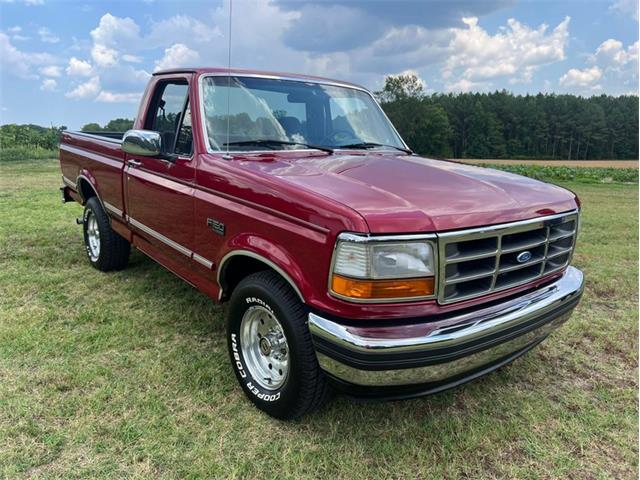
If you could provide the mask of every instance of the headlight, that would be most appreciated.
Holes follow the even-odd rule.
[[[342,234],[338,238],[334,256],[330,282],[331,293],[342,298],[358,301],[406,301],[432,297],[435,292],[435,244],[433,239],[421,236],[417,239],[402,237],[367,237],[350,234]]]

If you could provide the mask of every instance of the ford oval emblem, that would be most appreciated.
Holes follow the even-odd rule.
[[[522,251],[516,258],[517,262],[520,263],[524,263],[532,259],[532,253],[528,251]]]

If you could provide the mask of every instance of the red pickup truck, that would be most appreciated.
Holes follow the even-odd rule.
[[[538,181],[498,171],[420,157],[410,151],[370,93],[357,85],[314,77],[235,70],[202,68],[165,71],[154,74],[142,99],[134,128],[123,134],[64,132],[60,148],[63,200],[84,204],[82,224],[89,263],[101,271],[124,269],[132,245],[216,301],[228,301],[227,338],[230,360],[240,385],[254,404],[275,418],[296,418],[318,407],[332,389],[363,397],[404,398],[437,392],[465,383],[504,365],[536,346],[569,317],[583,293],[583,273],[570,265],[579,225],[580,204],[573,192]]]

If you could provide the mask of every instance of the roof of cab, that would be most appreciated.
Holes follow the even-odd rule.
[[[290,73],[241,69],[236,69],[205,67],[195,67],[191,68],[180,68],[160,70],[153,73],[154,76],[161,75],[181,73],[208,74],[230,74],[236,76],[252,76],[270,78],[275,78],[288,79],[302,81],[308,81],[316,83],[324,83],[347,86],[365,90],[362,86],[349,82],[322,77],[305,75]]]

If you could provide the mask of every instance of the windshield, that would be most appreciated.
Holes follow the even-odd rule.
[[[212,150],[226,150],[228,142],[232,151],[300,149],[311,146],[336,148],[360,145],[370,147],[385,146],[401,149],[405,148],[403,143],[379,107],[367,92],[351,88],[300,81],[246,77],[228,77],[210,76],[202,79],[202,91],[206,133]]]

